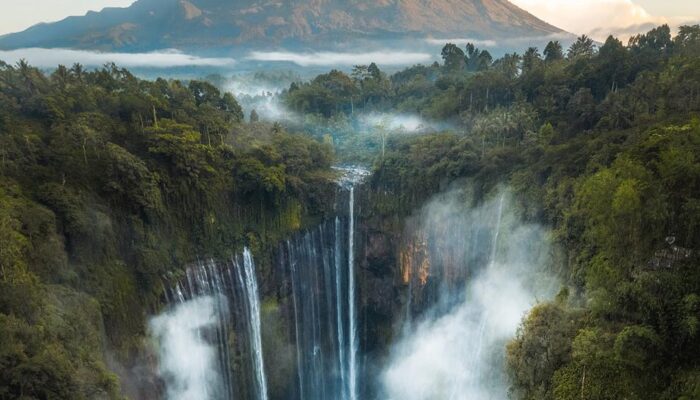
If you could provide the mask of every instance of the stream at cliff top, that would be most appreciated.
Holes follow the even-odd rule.
[[[365,352],[367,321],[359,316],[367,306],[359,294],[368,290],[360,276],[358,257],[366,251],[358,243],[356,189],[369,174],[359,167],[339,168],[337,215],[279,244],[269,278],[277,285],[278,337],[273,340],[265,319],[258,280],[261,275],[249,250],[227,262],[205,262],[189,267],[185,278],[168,289],[167,311],[151,320],[151,331],[158,344],[160,372],[167,400],[229,399],[356,400],[360,399],[405,400],[451,399],[458,400],[506,400],[507,383],[503,368],[505,343],[513,336],[525,312],[539,300],[551,297],[555,282],[543,271],[550,250],[544,229],[519,222],[508,192],[503,189],[478,205],[472,206],[470,191],[456,190],[437,196],[407,221],[399,250],[396,284],[383,289],[388,297],[397,290],[404,293],[401,307],[396,312],[393,344],[378,366],[369,361]],[[282,355],[278,341],[291,350],[289,360]]]

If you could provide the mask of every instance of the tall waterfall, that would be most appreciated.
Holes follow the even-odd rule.
[[[349,346],[350,350],[349,369],[349,388],[350,400],[357,400],[357,352],[358,348],[357,341],[356,314],[355,264],[354,259],[354,248],[355,232],[354,228],[355,224],[354,217],[354,199],[355,195],[354,186],[351,184],[349,194],[349,230],[348,239],[349,243],[348,248],[348,276],[349,286],[348,292],[350,331],[350,342]]]
[[[276,365],[269,366],[271,374],[278,370],[297,383],[283,395],[295,400],[358,400],[360,396],[358,385],[359,373],[358,361],[359,343],[357,323],[358,298],[355,259],[356,185],[368,174],[364,169],[340,169],[342,177],[338,183],[337,216],[326,220],[316,227],[296,234],[280,244],[274,256],[275,263],[272,275],[278,296],[280,315],[284,319],[282,335],[270,328],[271,352],[278,346],[292,345],[296,354],[281,368]],[[278,391],[269,394],[263,354],[263,331],[259,290],[253,257],[246,248],[241,255],[226,262],[201,262],[187,269],[184,278],[167,288],[168,311],[152,320],[151,329],[160,346],[160,371],[166,386],[167,400],[267,400],[271,395],[280,398],[279,387],[270,386]]]
[[[357,383],[359,371],[357,357],[359,349],[357,326],[357,304],[355,258],[355,186],[367,174],[365,170],[351,168],[341,170],[343,177],[339,183],[339,206],[340,215],[323,223],[317,227],[295,236],[281,246],[278,256],[278,269],[288,276],[290,291],[290,314],[294,319],[294,341],[296,346],[298,399],[307,400],[357,400],[359,396]]]
[[[260,300],[254,262],[249,250],[245,249],[242,256],[232,258],[229,262],[201,262],[188,268],[184,278],[166,290],[168,309],[162,314],[152,319],[150,325],[152,334],[159,342],[160,373],[165,383],[167,400],[227,400],[236,399],[267,400],[268,396],[262,350]]]
[[[245,300],[247,307],[247,314],[250,339],[249,338],[250,349],[253,356],[253,367],[256,384],[256,397],[260,400],[267,400],[267,386],[264,368],[263,354],[262,350],[260,304],[258,287],[252,255],[246,247],[243,254],[243,268],[236,268],[240,283],[245,292]]]
[[[336,216],[335,223],[335,252],[334,256],[335,268],[336,300],[336,315],[337,333],[338,355],[338,360],[340,379],[340,400],[347,400],[347,379],[346,374],[347,364],[345,344],[345,331],[343,328],[343,315],[344,309],[340,294],[342,293],[342,265],[341,251],[340,218]]]

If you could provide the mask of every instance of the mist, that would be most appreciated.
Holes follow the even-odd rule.
[[[393,132],[402,133],[414,133],[433,132],[450,128],[449,124],[426,119],[416,114],[406,113],[372,112],[373,113],[360,114],[357,118],[361,125],[361,129],[368,131],[379,129],[386,129]]]
[[[122,67],[133,68],[152,68],[163,69],[179,67],[231,67],[237,62],[231,58],[205,58],[187,54],[177,50],[169,49],[145,53],[121,53],[99,52],[68,49],[25,48],[13,50],[0,51],[0,59],[10,64],[16,63],[22,59],[27,60],[31,65],[41,68],[55,68],[58,64],[71,65],[79,63],[89,67],[98,67],[112,62]]]
[[[464,46],[471,43],[478,47],[494,47],[498,46],[498,42],[494,40],[486,40],[470,38],[430,38],[426,39],[427,43],[435,45],[443,46],[447,43],[452,43],[460,46]]]
[[[159,372],[166,385],[167,400],[188,400],[213,398],[215,390],[223,385],[216,366],[217,355],[217,349],[215,345],[206,341],[206,331],[213,328],[217,322],[215,297],[210,296],[196,298],[180,303],[173,309],[151,319],[149,326],[152,335],[157,341],[159,360]]]
[[[263,52],[258,51],[252,52],[248,55],[247,59],[257,61],[290,62],[302,66],[349,66],[365,64],[369,64],[373,62],[386,66],[405,66],[420,63],[430,62],[433,58],[431,54],[422,52],[402,51],[388,51],[352,52],[293,52],[285,51]]]
[[[507,400],[508,383],[504,368],[505,344],[514,336],[523,317],[534,305],[553,296],[558,282],[546,271],[550,248],[547,231],[538,225],[526,224],[520,220],[508,190],[502,189],[477,206],[469,206],[472,196],[468,190],[453,190],[430,201],[412,222],[418,237],[428,245],[430,278],[438,281],[440,297],[434,308],[412,323],[403,336],[392,348],[390,359],[380,378],[385,400],[417,400],[440,399],[469,400]],[[453,291],[449,286],[461,281]]]

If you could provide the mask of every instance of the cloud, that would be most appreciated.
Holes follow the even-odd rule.
[[[301,53],[278,51],[280,52],[256,52],[249,53],[248,59],[258,61],[290,62],[302,66],[348,66],[364,64],[368,64],[373,62],[387,66],[399,66],[427,62],[431,60],[432,56],[427,53],[396,51],[378,51],[359,53],[325,52],[313,52]]]
[[[676,26],[684,22],[686,18],[671,18],[652,15],[642,7],[631,0],[512,0],[515,4],[542,19],[570,32],[581,34],[587,34],[597,40],[604,41],[609,34],[618,35],[623,39],[635,34],[647,31],[647,27],[668,23]]]
[[[146,53],[108,53],[66,49],[25,48],[16,50],[0,51],[0,60],[13,64],[22,59],[26,59],[30,64],[42,68],[53,68],[60,64],[67,65],[78,63],[91,67],[99,66],[113,62],[123,67],[165,68],[180,67],[229,67],[235,64],[235,60],[230,58],[204,58],[184,53],[177,50],[164,50]]]
[[[495,47],[499,44],[494,40],[484,40],[469,38],[452,38],[440,39],[430,38],[425,40],[427,43],[435,45],[443,45],[447,43],[452,43],[458,45],[465,45],[471,43],[478,47],[478,46],[485,47]]]

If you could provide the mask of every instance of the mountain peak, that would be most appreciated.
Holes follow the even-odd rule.
[[[127,8],[110,8],[80,17],[70,17],[57,23],[37,25],[23,32],[0,37],[0,48],[8,49],[27,47],[64,47],[99,50],[141,51],[165,48],[194,49],[220,48],[299,46],[329,46],[357,39],[390,39],[433,36],[485,39],[546,35],[561,32],[558,28],[540,20],[506,0],[254,0],[231,1],[227,0],[140,0]]]

